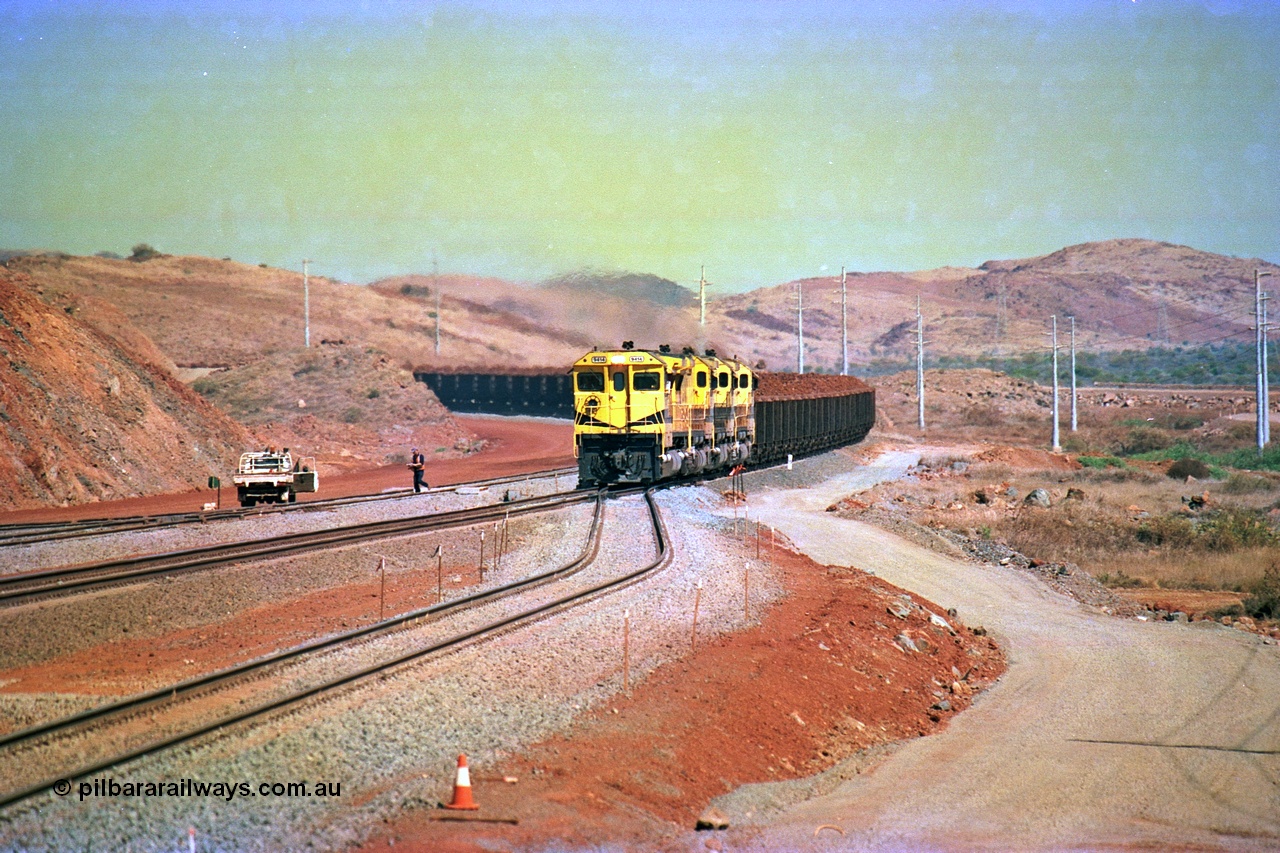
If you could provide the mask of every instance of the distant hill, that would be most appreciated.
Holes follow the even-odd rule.
[[[658,306],[677,308],[691,307],[697,305],[697,295],[674,282],[651,274],[621,273],[607,273],[589,270],[584,270],[549,280],[541,286],[547,290],[575,291],[581,294],[607,296],[630,301],[646,301]]]
[[[1071,246],[1045,256],[1024,259],[987,261],[976,269],[950,268],[910,273],[879,272],[847,275],[849,345],[851,364],[914,357],[916,297],[920,297],[929,355],[962,357],[1047,351],[1050,317],[1057,314],[1061,345],[1068,342],[1071,316],[1076,318],[1078,346],[1102,350],[1143,349],[1157,345],[1190,346],[1251,338],[1254,268],[1280,273],[1279,267],[1261,260],[1233,258],[1152,240],[1118,239]],[[717,299],[709,310],[719,346],[777,369],[796,369],[796,290],[804,287],[806,369],[839,370],[841,357],[840,280],[832,276],[789,283]]]
[[[401,367],[446,370],[505,368],[563,369],[588,349],[633,340],[638,347],[707,347],[779,370],[796,369],[796,289],[804,287],[805,368],[838,372],[841,358],[840,281],[835,275],[770,286],[709,300],[706,327],[699,327],[696,294],[674,282],[648,274],[581,271],[534,286],[459,274],[396,276],[365,287],[310,277],[311,341],[340,340],[378,348]],[[1280,270],[1261,260],[1232,258],[1151,240],[1119,239],[1071,246],[1041,257],[988,261],[977,268],[945,268],[924,271],[851,273],[847,277],[850,365],[908,359],[914,352],[916,298],[921,299],[930,356],[975,357],[1045,351],[1050,317],[1057,314],[1064,343],[1074,315],[1080,346],[1103,351],[1250,339],[1253,269]],[[113,304],[180,367],[239,366],[299,348],[304,340],[302,278],[298,272],[209,259],[162,256],[144,262],[37,254],[10,258],[8,268],[26,273],[51,290],[95,296]]]

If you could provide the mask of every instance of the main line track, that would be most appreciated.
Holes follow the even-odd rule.
[[[517,500],[467,509],[336,527],[330,529],[286,534],[266,539],[214,545],[163,553],[112,559],[93,563],[27,572],[0,577],[0,608],[49,598],[81,593],[102,587],[194,570],[213,568],[244,561],[289,556],[333,547],[494,521],[508,517],[547,511],[593,500],[592,492],[574,491]]]
[[[83,778],[128,761],[134,760],[329,693],[381,673],[494,636],[631,585],[665,566],[672,557],[667,531],[650,489],[643,493],[654,532],[657,556],[651,563],[528,608],[335,677],[246,706],[232,702],[230,711],[215,718],[198,718],[138,745],[135,732],[125,731],[121,739],[129,745],[105,755],[60,770],[38,782],[0,794],[0,808],[51,789],[59,781]],[[0,758],[29,767],[49,767],[52,759],[32,757],[39,749],[93,727],[127,722],[145,714],[153,721],[161,709],[214,690],[221,690],[237,679],[264,678],[272,666],[406,627],[571,576],[592,562],[597,554],[604,493],[590,495],[597,505],[583,554],[563,567],[525,579],[398,616],[375,625],[319,640],[254,661],[104,706],[0,738]]]
[[[0,548],[144,530],[154,530],[224,520],[235,520],[279,513],[308,513],[380,501],[394,501],[408,499],[419,499],[423,496],[407,489],[396,492],[311,500],[300,503],[271,504],[250,508],[231,507],[207,511],[55,522],[37,522],[0,525]],[[471,489],[483,490],[491,487],[525,482],[531,479],[569,477],[577,472],[573,467],[431,488],[427,495]]]

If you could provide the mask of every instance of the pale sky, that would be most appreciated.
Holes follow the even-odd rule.
[[[1219,253],[1280,261],[1280,6],[1269,2],[1166,2],[1115,0],[876,3],[759,2],[624,3],[406,2],[0,2],[0,248],[126,253],[139,241],[173,254],[199,254],[298,269],[307,256],[313,272],[361,283],[392,274],[440,270],[532,281],[585,267],[653,273],[690,285],[704,263],[722,293],[837,271],[912,270],[1042,254],[1089,240],[1141,236]]]

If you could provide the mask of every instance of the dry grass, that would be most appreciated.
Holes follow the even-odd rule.
[[[1026,472],[998,463],[973,465],[963,476],[950,470],[951,457],[939,453],[925,460],[936,472],[907,487],[898,483],[882,490],[877,498],[893,500],[905,493],[898,505],[916,508],[914,514],[921,523],[945,527],[970,536],[999,540],[1027,556],[1048,562],[1075,563],[1107,583],[1183,589],[1247,591],[1261,581],[1265,567],[1280,559],[1280,541],[1262,515],[1274,499],[1274,484],[1266,478],[1236,479],[1227,496],[1222,482],[1188,483],[1172,480],[1157,472],[1133,468]],[[1020,501],[1034,488],[1046,488],[1054,505],[1048,509],[1023,506]],[[1207,490],[1210,503],[1198,513],[1190,512],[1184,499],[1203,496]],[[1078,490],[1083,496],[1068,500],[1068,490]],[[1008,497],[1010,487],[1018,497]]]
[[[1250,548],[1228,553],[1197,553],[1193,555],[1160,550],[1146,551],[1130,551],[1101,558],[1091,563],[1087,569],[1095,576],[1127,576],[1140,580],[1146,585],[1169,589],[1183,589],[1249,591],[1262,577],[1265,569],[1272,561],[1280,559],[1280,547]]]

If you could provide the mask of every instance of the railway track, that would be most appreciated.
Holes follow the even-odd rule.
[[[593,492],[565,492],[466,509],[282,535],[267,539],[215,545],[170,552],[113,559],[92,563],[0,576],[0,607],[11,606],[194,570],[207,569],[250,560],[275,558],[392,537],[476,524],[508,517],[546,511],[592,500]]]
[[[187,512],[149,516],[136,516],[61,522],[40,522],[0,525],[0,548],[144,530],[151,530],[282,513],[309,513],[380,501],[393,501],[422,497],[407,489],[398,492],[312,500],[291,504],[266,504],[250,508],[231,507],[203,512]],[[576,474],[575,468],[562,468],[537,473],[495,478],[432,488],[430,494],[484,489],[549,477],[569,477]]]
[[[488,638],[635,583],[669,563],[671,552],[665,526],[653,498],[653,489],[643,494],[654,534],[656,557],[644,566],[537,601],[513,612],[491,616],[445,636],[436,636],[346,671],[283,690],[254,693],[253,683],[278,682],[281,669],[303,660],[425,624],[569,578],[593,563],[598,549],[605,493],[589,495],[597,504],[583,550],[577,558],[556,569],[388,619],[380,623],[319,640],[240,665],[1,737],[0,749],[0,779],[22,778],[13,768],[41,767],[48,776],[40,781],[0,793],[0,808],[69,782],[310,700],[379,674]],[[210,712],[203,701],[217,697],[222,703],[221,712]],[[115,726],[114,741],[100,737],[100,729]]]

